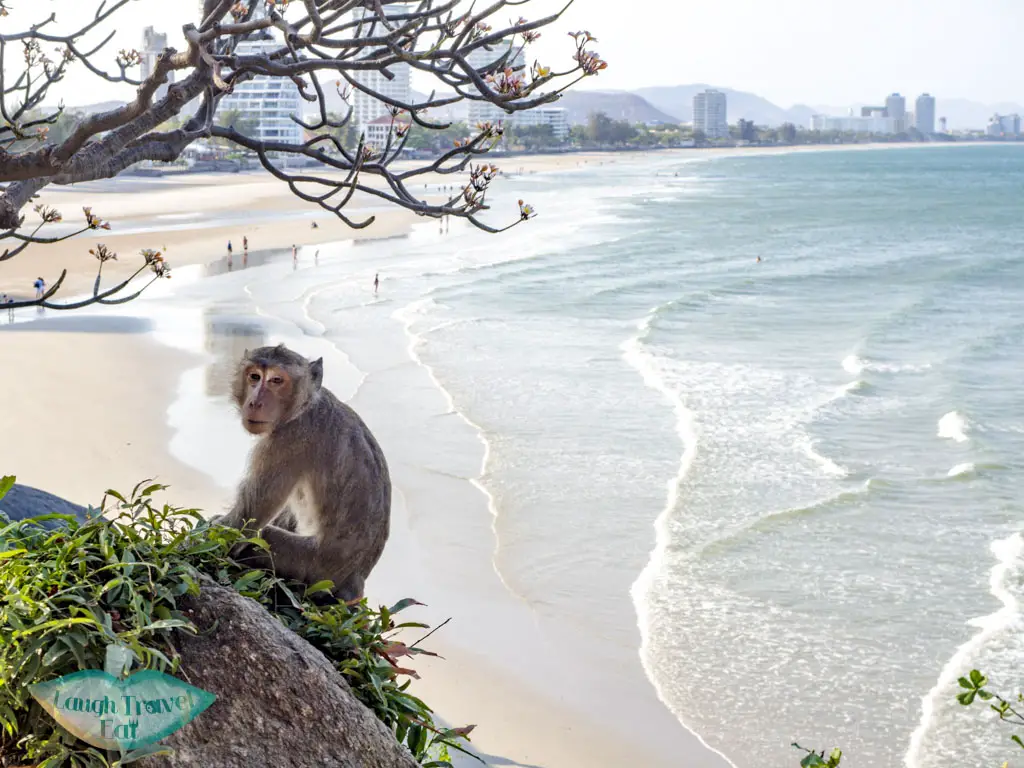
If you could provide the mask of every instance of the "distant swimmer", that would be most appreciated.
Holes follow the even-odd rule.
[[[375,296],[378,292],[379,284],[379,274],[378,272],[375,276],[373,286],[374,284],[374,292]]]

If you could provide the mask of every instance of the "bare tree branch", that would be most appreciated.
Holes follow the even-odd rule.
[[[13,241],[0,260],[13,258],[29,247],[44,247],[86,231],[49,238],[23,229],[25,207],[50,183],[61,185],[116,176],[142,161],[172,162],[196,139],[216,138],[253,152],[265,169],[286,184],[299,198],[331,212],[352,228],[369,227],[374,217],[356,220],[343,211],[355,198],[374,199],[429,217],[455,216],[489,232],[500,232],[533,216],[532,208],[521,201],[519,213],[505,226],[491,226],[478,217],[490,207],[485,196],[499,169],[479,160],[502,139],[503,125],[484,121],[433,159],[396,171],[412,130],[447,130],[452,123],[430,115],[460,102],[485,102],[509,116],[557,101],[564,89],[607,66],[589,47],[595,39],[587,32],[570,32],[569,65],[560,70],[526,61],[532,41],[558,22],[567,7],[532,21],[522,17],[498,25],[506,9],[525,9],[531,0],[495,0],[482,9],[464,0],[206,0],[196,21],[183,27],[187,50],[164,49],[144,79],[133,74],[144,57],[136,50],[107,51],[115,31],[111,24],[130,0],[101,2],[90,19],[73,30],[62,30],[52,13],[22,31],[0,33],[0,195],[0,238]],[[290,119],[305,133],[301,141],[276,139],[260,131],[219,126],[216,115],[225,97],[249,81],[268,78],[283,81],[313,107],[313,119],[295,113]],[[52,86],[65,78],[70,67],[79,67],[95,78],[136,87],[133,98],[123,106],[85,117],[59,141],[47,141],[47,132],[61,118],[62,110],[41,110]],[[351,103],[339,118],[328,109],[329,95],[370,103],[379,115],[390,116],[390,124],[380,123],[375,146],[362,125],[352,130],[356,115]],[[421,200],[407,185],[429,174],[464,175],[457,192],[440,201]],[[404,98],[376,85],[398,77],[402,68],[434,81],[437,86],[424,101]],[[93,294],[84,303],[115,302],[128,283],[100,292],[99,273]],[[43,298],[16,306],[59,306],[49,300],[64,280],[61,276]],[[192,115],[182,129],[166,130],[165,122],[180,116],[189,104]],[[144,266],[164,276],[167,266],[150,254]],[[309,172],[295,168],[296,161],[314,166]],[[115,257],[102,250],[99,265]]]

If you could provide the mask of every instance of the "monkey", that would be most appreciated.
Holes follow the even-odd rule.
[[[238,547],[231,555],[251,566],[275,571],[277,575],[309,585],[329,578],[334,599],[350,602],[363,598],[365,580],[380,558],[390,533],[391,482],[388,465],[379,444],[358,414],[323,386],[323,358],[311,361],[281,344],[245,351],[236,372],[231,392],[246,431],[259,437],[230,512],[213,522],[259,534],[269,545],[270,553],[251,545]]]

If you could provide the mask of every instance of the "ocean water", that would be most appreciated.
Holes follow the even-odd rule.
[[[398,362],[363,339],[388,327],[481,442],[482,467],[474,478],[491,531],[493,566],[508,593],[580,645],[599,642],[642,661],[648,682],[675,717],[741,768],[784,768],[800,761],[791,741],[818,748],[842,747],[850,767],[948,768],[998,764],[1015,754],[1009,729],[955,703],[956,677],[980,666],[1000,691],[1013,694],[1023,682],[1021,488],[1024,450],[1024,257],[1024,151],[1013,147],[941,147],[686,159],[666,154],[505,180],[494,198],[493,217],[514,216],[518,197],[537,205],[540,217],[495,238],[456,224],[442,237],[431,222],[406,239],[343,248],[303,249],[301,262],[215,278],[237,284],[240,298],[229,310],[271,317],[344,352],[343,363],[373,380]],[[376,271],[383,277],[380,297],[369,290]]]

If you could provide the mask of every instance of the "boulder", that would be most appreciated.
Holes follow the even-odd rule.
[[[354,696],[345,680],[319,651],[285,627],[258,603],[204,577],[201,594],[184,605],[203,634],[177,633],[175,645],[181,657],[180,679],[216,695],[218,700],[186,726],[159,743],[173,748],[174,754],[144,758],[138,763],[145,768],[279,768],[418,768],[418,764],[375,715]],[[85,519],[90,510],[42,490],[16,483],[0,501],[0,510],[13,520],[57,512]],[[59,521],[48,521],[49,528],[63,524]]]
[[[45,491],[21,484],[15,484],[0,501],[0,510],[12,520],[20,520],[30,517],[56,513],[76,516],[80,520],[85,520],[88,512],[87,508]],[[45,527],[53,528],[64,523],[58,519],[44,522]]]
[[[219,697],[210,708],[161,743],[174,749],[174,755],[143,759],[140,764],[149,768],[249,768],[287,766],[291,768],[415,768],[418,764],[373,713],[355,698],[346,682],[321,653],[285,627],[256,602],[204,578],[201,594],[186,606],[203,634],[178,633],[177,649],[183,659],[178,677]]]

